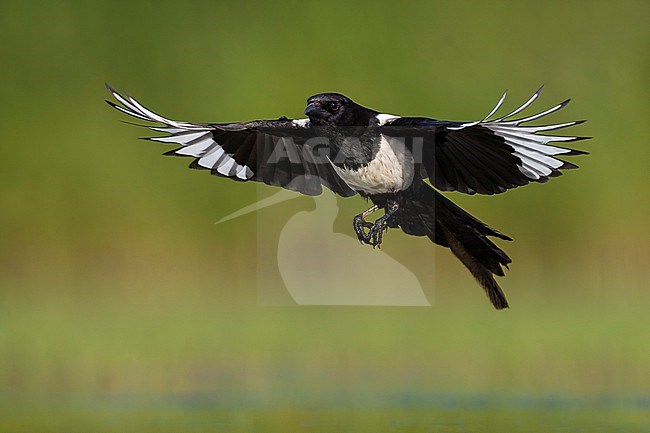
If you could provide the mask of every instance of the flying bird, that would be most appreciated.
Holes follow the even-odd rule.
[[[569,100],[527,117],[514,118],[540,97],[543,86],[518,108],[500,117],[494,117],[506,98],[505,92],[488,115],[480,120],[465,122],[440,120],[424,117],[408,117],[386,114],[364,107],[339,93],[322,93],[309,97],[304,113],[306,118],[295,119],[259,120],[231,123],[194,123],[170,120],[155,113],[127,94],[123,95],[106,85],[116,102],[106,101],[112,107],[147,124],[142,126],[167,135],[148,138],[158,142],[181,145],[165,154],[193,158],[189,168],[210,170],[211,174],[239,181],[256,181],[313,196],[321,194],[323,186],[344,197],[359,195],[371,201],[374,205],[353,218],[353,228],[360,242],[379,248],[387,228],[398,228],[410,235],[427,237],[433,242],[449,249],[468,269],[485,291],[496,309],[508,308],[508,302],[494,276],[502,276],[512,259],[489,238],[512,239],[469,214],[437,191],[456,191],[467,194],[497,194],[533,182],[542,183],[578,166],[557,158],[588,153],[550,143],[578,141],[589,137],[550,135],[546,133],[582,123],[584,120],[533,126],[527,125],[565,107]],[[384,213],[372,222],[367,218],[377,210]]]

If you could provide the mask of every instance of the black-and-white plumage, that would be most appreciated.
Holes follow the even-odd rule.
[[[111,106],[134,118],[158,125],[145,127],[167,135],[149,138],[154,141],[181,145],[165,154],[192,157],[191,168],[210,170],[212,174],[240,181],[257,181],[310,195],[320,195],[323,186],[344,197],[360,194],[374,202],[372,208],[354,218],[354,229],[360,241],[379,247],[385,229],[399,227],[407,234],[427,237],[437,244],[450,248],[483,287],[496,309],[509,306],[493,275],[504,276],[503,270],[512,260],[487,237],[511,240],[507,236],[481,222],[457,206],[426,183],[427,178],[436,189],[474,194],[495,194],[533,182],[545,182],[575,165],[558,158],[587,153],[553,144],[579,140],[584,137],[549,135],[545,133],[582,123],[577,121],[537,126],[525,125],[565,107],[569,100],[531,116],[514,118],[541,96],[541,88],[523,105],[503,116],[493,118],[505,100],[506,93],[484,119],[471,122],[453,122],[420,117],[403,117],[381,113],[361,106],[341,94],[325,93],[308,98],[304,119],[261,120],[237,123],[208,124],[173,121],[151,111],[129,96],[124,96],[107,86],[117,103],[107,101]],[[366,222],[367,215],[382,208],[386,213],[374,222]]]

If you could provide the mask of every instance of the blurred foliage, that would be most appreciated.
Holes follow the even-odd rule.
[[[322,395],[362,402],[372,394],[491,393],[593,395],[648,395],[650,354],[648,330],[650,238],[649,159],[646,131],[649,114],[650,39],[648,2],[341,2],[251,3],[235,2],[25,2],[4,3],[0,17],[0,150],[0,297],[0,404],[11,404],[17,396],[49,402],[93,396],[209,393],[260,397],[262,401],[317,402]],[[411,264],[435,302],[434,309],[357,308],[257,308],[256,229],[275,229],[310,198],[287,206],[287,213],[262,211],[215,227],[214,221],[268,193],[262,186],[229,182],[185,169],[186,161],[159,157],[165,146],[136,140],[144,131],[118,123],[125,119],[105,105],[104,81],[129,92],[165,116],[193,121],[229,121],[301,115],[306,97],[324,91],[340,91],[366,106],[389,112],[468,121],[485,115],[506,87],[510,90],[506,109],[524,101],[541,84],[547,85],[537,107],[550,106],[570,96],[575,101],[551,120],[589,119],[571,133],[596,137],[577,145],[592,155],[571,159],[582,167],[544,185],[533,185],[493,197],[449,196],[471,212],[517,240],[504,246],[515,261],[503,284],[514,308],[504,313],[494,313],[478,287],[446,251],[436,251],[426,242],[390,232],[386,251]],[[337,231],[350,232],[349,220],[366,205],[358,199],[341,200]],[[33,428],[0,422],[0,427],[15,431]]]

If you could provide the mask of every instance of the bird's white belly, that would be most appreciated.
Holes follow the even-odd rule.
[[[390,193],[403,190],[409,187],[413,179],[413,159],[411,153],[406,147],[403,140],[389,138],[382,136],[379,150],[373,159],[366,165],[356,170],[334,166],[335,170],[344,181],[354,190],[368,194]]]

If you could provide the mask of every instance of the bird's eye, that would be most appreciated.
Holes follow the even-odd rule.
[[[338,110],[340,106],[338,102],[329,102],[328,105],[328,110],[332,112],[338,111]]]

